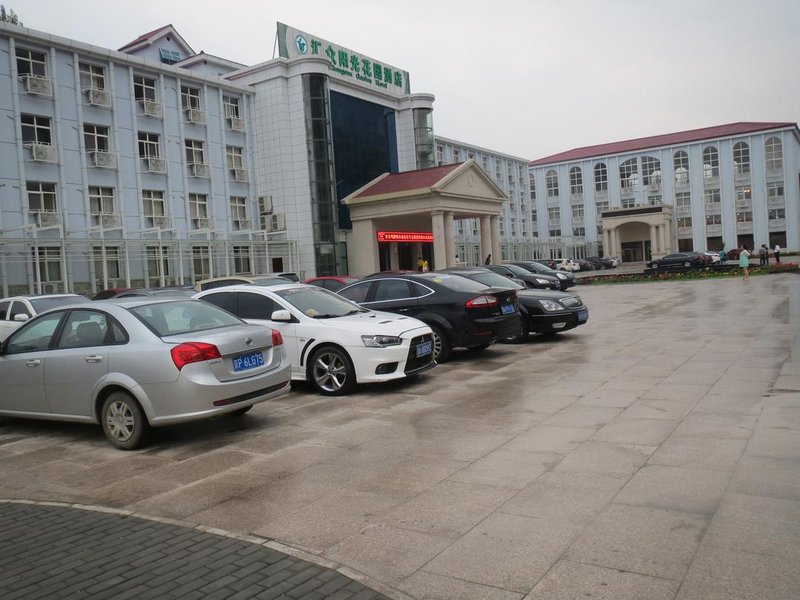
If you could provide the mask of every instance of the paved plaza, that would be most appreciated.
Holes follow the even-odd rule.
[[[39,503],[0,503],[0,596],[4,598],[381,598],[429,600],[640,599],[795,599],[800,584],[800,276],[785,274],[759,277],[575,287],[590,309],[590,323],[556,338],[537,338],[518,346],[496,345],[483,352],[455,352],[454,359],[413,381],[361,388],[348,398],[322,398],[305,386],[240,418],[217,419],[160,431],[150,447],[130,454],[111,448],[98,427],[0,419],[0,499],[35,501]],[[155,578],[168,587],[160,597],[153,592]],[[202,580],[202,584],[178,594],[179,586]]]

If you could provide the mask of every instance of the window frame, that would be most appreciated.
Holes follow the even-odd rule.
[[[39,144],[42,145],[52,145],[52,119],[47,116],[24,113],[20,115],[20,125],[23,145]]]
[[[18,77],[34,77],[46,79],[48,69],[46,52],[18,46],[15,49],[15,57]]]

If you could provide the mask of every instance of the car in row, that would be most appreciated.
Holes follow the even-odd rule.
[[[657,259],[650,260],[645,265],[650,269],[656,270],[675,269],[693,269],[704,268],[712,264],[712,258],[704,253],[690,251],[669,254]]]
[[[54,308],[87,301],[86,297],[76,294],[50,294],[46,295],[23,295],[10,297],[0,300],[0,343],[24,323],[40,313],[45,312]]]
[[[559,287],[553,289],[558,289],[564,291],[573,286],[578,282],[574,273],[554,270],[540,262],[534,261],[514,261],[511,263],[532,273],[554,277],[559,281]]]

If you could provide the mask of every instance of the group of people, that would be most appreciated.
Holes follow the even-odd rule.
[[[749,265],[750,253],[747,248],[746,244],[742,244],[739,254],[739,265],[743,270],[745,280],[749,279]],[[768,265],[769,261],[769,250],[766,244],[762,244],[759,250],[759,254],[760,266]],[[773,250],[776,263],[780,263],[780,255],[781,249],[777,242]]]

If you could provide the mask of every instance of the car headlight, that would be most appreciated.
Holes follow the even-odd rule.
[[[551,312],[560,311],[564,308],[558,303],[554,301],[542,299],[538,301],[542,307],[546,311]]]
[[[362,335],[361,337],[362,341],[366,347],[382,348],[399,345],[402,343],[402,339],[396,336],[378,335]]]
[[[568,278],[567,276],[561,273],[556,273],[556,275],[559,279],[563,280],[567,280]]]
[[[540,284],[544,285],[548,285],[550,282],[549,280],[540,278],[535,278],[535,281]]]

